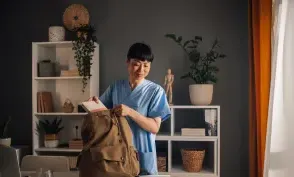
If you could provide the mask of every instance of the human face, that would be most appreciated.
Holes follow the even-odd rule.
[[[140,80],[145,78],[149,73],[151,65],[151,62],[147,61],[141,61],[137,59],[131,59],[127,61],[128,67],[129,76],[132,81]]]

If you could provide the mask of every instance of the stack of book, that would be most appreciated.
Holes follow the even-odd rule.
[[[181,135],[184,136],[205,136],[205,128],[182,128],[181,131]]]
[[[69,70],[61,70],[61,72],[60,76],[63,77],[64,77],[79,76],[79,72],[77,68]]]
[[[82,149],[83,147],[83,141],[81,140],[70,140],[69,143],[69,148],[72,149]]]

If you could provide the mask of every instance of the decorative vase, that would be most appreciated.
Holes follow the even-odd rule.
[[[56,75],[56,71],[55,73],[56,68],[56,64],[50,60],[49,59],[47,60],[43,60],[39,62],[38,63],[38,77],[55,77]]]
[[[58,147],[59,144],[59,140],[57,134],[46,134],[45,137],[44,144],[46,148],[54,148]]]
[[[207,105],[211,104],[213,93],[213,84],[191,84],[193,85],[189,85],[189,92],[190,100],[193,105]]]
[[[11,138],[0,138],[0,144],[6,146],[11,146]]]
[[[56,75],[55,71],[56,67],[55,68],[55,63],[50,60],[43,60],[39,62],[38,63],[38,77],[55,77]]]
[[[65,39],[65,31],[64,27],[60,26],[52,26],[50,27],[49,28],[49,41],[52,42],[64,41]]]

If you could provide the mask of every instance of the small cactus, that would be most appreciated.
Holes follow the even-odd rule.
[[[1,134],[0,137],[2,139],[8,138],[7,132],[8,128],[8,124],[9,124],[11,120],[11,116],[9,116],[8,120],[5,121],[0,127]]]

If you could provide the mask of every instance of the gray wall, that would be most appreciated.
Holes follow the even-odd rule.
[[[2,22],[1,29],[2,38],[0,58],[2,62],[1,76],[1,98],[7,102],[1,107],[4,111],[1,119],[13,114],[14,119],[10,131],[14,144],[31,144],[31,41],[48,41],[48,26],[62,24],[62,14],[67,6],[73,3],[82,3],[90,10],[91,22],[97,29],[98,42],[100,46],[101,92],[113,81],[127,76],[125,65],[125,58],[127,50],[130,44],[137,41],[145,41],[151,45],[156,57],[150,74],[148,78],[161,84],[167,68],[171,68],[176,76],[174,91],[174,103],[179,104],[189,104],[188,85],[192,81],[179,79],[180,75],[187,69],[187,63],[182,57],[181,49],[169,40],[162,37],[166,33],[174,33],[182,35],[186,40],[196,35],[200,35],[204,37],[203,50],[210,46],[212,40],[216,37],[220,38],[223,51],[229,58],[217,63],[220,69],[218,76],[219,81],[215,86],[213,104],[221,105],[221,177],[229,177],[248,176],[248,154],[247,149],[248,125],[248,49],[247,0],[184,0],[139,1],[133,0],[124,1],[118,0],[95,0],[76,1],[72,0],[54,1],[23,1],[6,3],[2,6],[5,14],[0,17]]]

